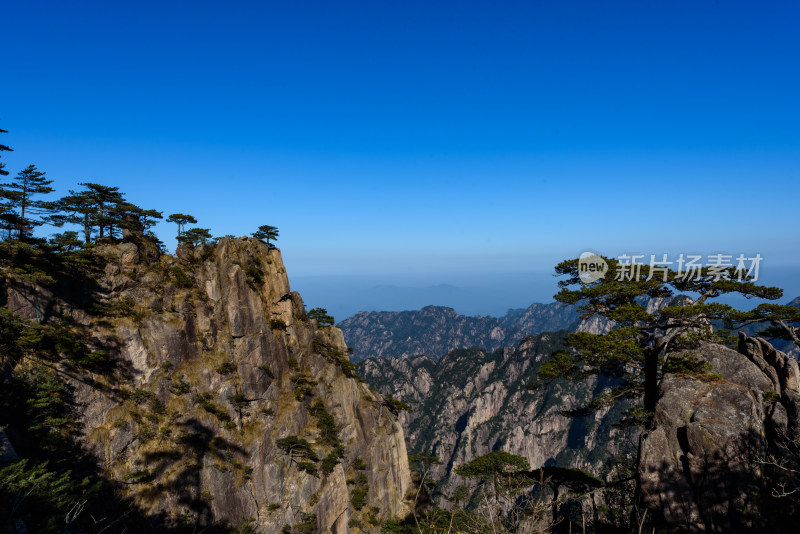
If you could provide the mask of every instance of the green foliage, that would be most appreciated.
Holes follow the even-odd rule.
[[[490,480],[503,475],[520,473],[529,469],[528,461],[524,457],[503,451],[492,451],[490,453],[476,457],[471,461],[455,468],[454,472],[463,477]]]
[[[270,319],[269,324],[269,325],[271,329],[280,330],[286,330],[287,326],[287,324],[281,319]]]
[[[367,466],[366,462],[360,457],[356,457],[353,461],[352,465],[353,469],[358,470],[364,470],[368,467]]]
[[[0,333],[2,337],[0,344],[4,348],[3,355],[11,361],[17,361],[24,355],[30,355],[41,361],[57,362],[65,360],[78,367],[103,372],[109,369],[108,353],[104,349],[92,350],[88,347],[85,336],[66,323],[40,324],[21,319],[6,308],[0,308]]]
[[[264,282],[264,274],[262,270],[256,265],[251,264],[245,268],[246,282],[251,286],[255,288],[260,287]]]
[[[351,491],[351,504],[355,510],[361,510],[365,506],[366,502],[366,497],[368,490],[368,486],[366,487],[356,488]]]
[[[165,222],[173,222],[177,224],[178,228],[178,233],[177,237],[180,242],[181,237],[182,239],[183,230],[186,224],[196,224],[197,220],[193,216],[185,214],[180,213],[176,213],[168,216]]]
[[[156,397],[153,393],[140,388],[138,388],[132,391],[123,387],[119,389],[119,395],[121,399],[130,401],[138,405],[143,404]]]
[[[299,470],[307,473],[311,475],[316,477],[318,474],[318,468],[314,462],[306,461],[299,461],[296,465]]]
[[[5,170],[4,171],[5,165],[5,163],[0,161],[0,174],[1,176],[5,176],[9,174],[9,172]],[[0,153],[1,153],[5,151],[12,151],[14,150],[4,144],[0,144]],[[0,133],[7,133],[7,131],[1,128],[0,129]]]
[[[336,451],[332,451],[323,458],[321,465],[321,469],[323,474],[327,475],[333,472],[336,466],[341,460],[340,455]]]
[[[150,478],[151,474],[149,470],[141,470],[129,473],[123,476],[123,480],[131,482],[139,482],[144,480]]]
[[[34,218],[38,216],[48,216],[56,211],[56,203],[35,199],[37,195],[49,194],[55,190],[49,185],[53,182],[45,178],[45,173],[38,171],[34,165],[30,165],[18,173],[11,183],[0,184],[0,196],[3,200],[0,220],[6,223],[10,235],[12,226],[17,232],[17,239],[22,239],[31,234],[34,227],[44,224],[45,220]]]
[[[169,387],[169,391],[175,395],[179,396],[183,395],[187,393],[191,390],[191,385],[182,378],[181,378],[176,381],[173,381]]]
[[[295,397],[298,401],[302,400],[305,396],[311,396],[313,393],[313,389],[318,383],[311,378],[307,373],[300,373],[291,377],[291,381],[294,387],[294,393]]]
[[[233,405],[240,409],[246,407],[252,400],[247,399],[244,394],[240,393],[236,393],[229,396],[228,399]]]
[[[409,455],[408,458],[409,463],[416,471],[421,472],[425,471],[436,465],[441,465],[441,461],[438,457],[426,452]]]
[[[316,514],[301,514],[301,521],[292,526],[288,530],[284,530],[285,534],[314,534],[317,530],[317,521]],[[288,525],[282,528],[285,529]]]
[[[312,350],[322,355],[327,359],[338,366],[347,377],[356,378],[360,379],[356,373],[356,365],[352,363],[347,355],[329,343],[317,337],[312,343]]]
[[[312,448],[310,443],[306,440],[295,435],[292,435],[276,440],[276,445],[292,458],[303,458],[314,462],[318,461],[318,457]]]
[[[329,315],[326,309],[318,307],[310,310],[306,314],[308,319],[315,320],[319,326],[323,327],[327,326],[331,326],[335,323],[333,316]]]
[[[6,465],[0,466],[0,515],[6,528],[12,528],[8,532],[17,531],[11,527],[19,520],[24,520],[25,531],[41,533],[71,531],[70,524],[77,519],[69,514],[74,511],[73,504],[91,499],[99,489],[99,485],[91,485],[88,479],[73,480],[70,472],[51,470],[46,462],[36,465],[29,465],[29,460],[25,459]]]
[[[114,301],[106,303],[94,303],[87,310],[91,315],[100,316],[131,317],[136,323],[140,323],[147,315],[146,311],[138,309],[136,302],[132,297],[126,296]]]
[[[231,422],[231,418],[227,411],[215,404],[212,400],[212,395],[209,393],[205,393],[196,397],[196,401],[200,406],[203,409],[207,412],[212,414],[219,420],[223,422]]]
[[[185,273],[181,267],[176,265],[172,267],[170,271],[175,280],[176,286],[180,288],[191,288],[194,284],[194,280],[189,276]]]
[[[557,301],[568,304],[579,304],[583,319],[598,315],[616,323],[608,334],[598,336],[586,333],[575,333],[567,340],[574,352],[559,351],[540,371],[539,378],[549,382],[557,378],[580,379],[593,375],[602,375],[615,379],[615,385],[601,402],[595,402],[586,408],[605,406],[620,399],[644,397],[644,408],[652,414],[657,398],[660,357],[684,344],[701,341],[692,332],[706,329],[709,322],[722,321],[728,326],[749,321],[774,319],[798,312],[763,304],[750,312],[739,312],[727,305],[708,301],[726,294],[737,293],[748,298],[778,299],[783,293],[778,288],[755,285],[751,279],[732,268],[716,273],[709,267],[700,268],[699,276],[685,276],[668,269],[651,272],[650,265],[642,265],[638,271],[627,269],[615,259],[605,258],[610,274],[625,273],[624,277],[608,276],[587,284],[581,280],[578,259],[565,261],[556,266],[556,274],[566,277],[558,283],[561,291],[555,296]],[[693,303],[687,298],[673,300],[668,306],[649,314],[640,298],[669,298],[676,292],[701,295]],[[703,379],[715,379],[707,370],[681,357],[671,363],[669,358],[666,365],[678,365],[663,372],[690,372]]]
[[[686,352],[682,354],[674,354],[669,356],[663,364],[662,368],[664,373],[671,373],[689,375],[693,376],[703,381],[709,381],[718,380],[722,378],[720,374],[711,373],[712,367],[710,363],[699,359],[691,353]]]
[[[317,418],[317,426],[319,433],[321,443],[330,447],[335,448],[341,445],[338,434],[338,429],[334,418],[327,410],[322,400],[317,399],[309,406],[308,410],[311,415]]]
[[[780,400],[780,395],[773,390],[769,390],[764,392],[762,396],[762,400],[764,404],[772,404]]]
[[[252,234],[253,237],[267,241],[268,248],[272,248],[269,240],[275,241],[278,239],[279,233],[278,228],[273,226],[267,225],[261,225],[256,232]]]
[[[298,359],[294,357],[292,357],[287,360],[287,364],[290,369],[294,371],[296,371],[300,368]]]
[[[388,408],[396,417],[402,411],[412,411],[411,407],[406,403],[388,396],[384,398],[382,405]]]
[[[69,393],[62,379],[51,369],[41,364],[22,369],[16,369],[12,374],[10,383],[6,382],[2,391],[2,405],[8,416],[16,418],[19,423],[24,423],[24,435],[49,457],[52,453],[57,457],[61,457],[67,445],[71,430],[74,424],[74,419],[68,408]],[[3,416],[3,422],[9,421]]]
[[[59,200],[59,210],[64,213],[54,218],[60,223],[70,223],[82,225],[86,243],[90,243],[92,234],[96,232],[97,239],[114,237],[125,224],[123,217],[125,211],[131,211],[122,209],[127,203],[118,188],[94,183],[80,183],[85,189],[78,192],[70,190],[69,195]],[[142,211],[139,207],[135,209]]]
[[[579,370],[570,354],[567,350],[559,350],[552,353],[551,358],[543,363],[537,372],[539,378],[547,381],[551,381],[563,376],[569,379],[580,376]]]
[[[237,368],[236,364],[231,361],[225,361],[215,368],[216,372],[222,375],[227,375],[236,372]]]

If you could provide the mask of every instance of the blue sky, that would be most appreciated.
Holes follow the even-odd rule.
[[[132,201],[149,208],[192,213],[216,235],[249,233],[262,224],[275,224],[291,280],[310,305],[323,305],[343,316],[363,307],[392,309],[394,300],[358,300],[375,286],[427,287],[450,283],[462,292],[458,311],[487,314],[549,298],[555,291],[551,265],[588,249],[606,253],[761,253],[763,272],[787,287],[787,296],[800,295],[797,206],[800,178],[800,33],[796,31],[800,8],[795,2],[636,1],[482,2],[239,2],[230,6],[207,2],[6,2],[0,9],[0,127],[10,131],[2,139],[16,151],[2,157],[13,173],[32,162],[48,173],[62,192],[85,180],[119,186]],[[173,248],[175,230],[164,222],[156,231]],[[449,304],[446,291],[431,291],[432,304]]]

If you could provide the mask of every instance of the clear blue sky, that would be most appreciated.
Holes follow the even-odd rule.
[[[142,207],[192,213],[216,235],[251,233],[260,223],[279,226],[281,249],[295,287],[308,283],[306,299],[335,309],[345,297],[318,289],[356,279],[362,284],[492,286],[495,274],[550,272],[554,262],[590,248],[612,256],[624,252],[762,253],[764,269],[800,265],[797,198],[800,187],[800,9],[793,1],[564,1],[536,2],[186,2],[5,2],[0,8],[0,127],[10,131],[1,140],[16,150],[2,156],[12,173],[33,162],[55,180],[60,193],[86,180],[118,186]],[[556,289],[548,278],[543,289],[508,286],[509,302],[491,304],[491,310],[548,298]],[[172,248],[174,229],[164,222],[156,230]]]

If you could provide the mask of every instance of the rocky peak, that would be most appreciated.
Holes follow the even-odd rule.
[[[662,378],[653,427],[642,439],[639,471],[643,498],[662,532],[751,532],[766,528],[785,533],[786,518],[796,511],[789,499],[782,501],[773,499],[775,486],[770,486],[770,470],[778,465],[788,466],[797,459],[785,445],[797,439],[800,401],[797,362],[761,338],[750,338],[741,332],[737,351],[716,344],[704,344],[691,352],[711,366],[710,372],[701,375],[669,373]]]
[[[102,269],[86,280],[85,288],[69,288],[81,298],[66,298],[59,289],[10,284],[6,290],[5,305],[25,318],[42,322],[71,321],[86,332],[89,342],[107,349],[116,370],[113,374],[94,377],[94,382],[69,379],[79,409],[80,439],[110,479],[121,483],[122,492],[144,511],[157,531],[164,524],[190,520],[199,526],[217,524],[248,525],[257,532],[274,533],[285,525],[312,524],[319,532],[374,532],[380,519],[404,515],[409,509],[404,499],[410,480],[403,430],[395,417],[381,409],[384,400],[355,376],[340,329],[320,326],[306,317],[301,295],[291,291],[280,252],[253,238],[222,239],[215,246],[181,247],[177,256],[164,255],[135,242],[109,243],[95,247]],[[291,453],[284,438],[297,438],[310,445],[304,456]]]

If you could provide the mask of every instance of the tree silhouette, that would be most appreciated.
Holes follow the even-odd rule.
[[[273,226],[267,225],[261,225],[256,232],[253,233],[252,236],[258,239],[265,240],[268,246],[268,248],[272,248],[272,245],[270,244],[270,240],[277,241],[279,233],[278,228]]]
[[[334,324],[334,317],[328,314],[327,310],[324,308],[318,307],[314,308],[307,312],[307,317],[310,319],[316,320],[319,326],[330,326]]]
[[[32,219],[31,215],[46,215],[52,213],[56,204],[33,198],[36,196],[50,193],[55,190],[49,186],[53,181],[45,178],[45,173],[40,171],[33,165],[29,165],[15,176],[12,182],[0,184],[0,197],[6,200],[5,207],[7,213],[13,213],[12,219],[16,226],[18,239],[22,239],[27,234],[36,226],[43,224],[43,220]]]
[[[609,267],[609,273],[624,273],[624,276],[607,276],[587,284],[581,280],[578,260],[567,260],[556,266],[556,274],[568,277],[558,283],[562,290],[553,298],[565,304],[579,304],[584,319],[597,315],[612,321],[613,327],[608,333],[600,335],[582,332],[572,334],[566,339],[573,351],[559,350],[539,369],[538,376],[548,382],[560,377],[576,380],[599,374],[614,379],[615,384],[610,391],[596,397],[586,408],[590,410],[611,405],[622,399],[643,399],[643,407],[635,407],[628,412],[644,422],[649,422],[649,414],[654,413],[658,394],[658,380],[664,354],[688,335],[718,339],[710,327],[712,321],[729,322],[743,316],[731,306],[707,300],[728,294],[737,293],[748,298],[754,297],[773,300],[782,297],[782,289],[753,284],[753,278],[733,268],[698,267],[691,276],[664,267],[638,266],[635,270],[615,259],[604,258]],[[688,298],[675,298],[667,306],[650,313],[640,301],[640,297],[661,298],[673,297],[676,291],[680,293],[696,293],[700,295],[695,302]],[[768,322],[770,314],[766,313],[760,320]]]
[[[212,237],[209,229],[201,228],[192,228],[185,231],[182,236],[177,239],[181,243],[186,243],[194,247],[202,243],[206,243]]]
[[[186,224],[196,224],[197,220],[193,216],[186,214],[179,213],[175,213],[168,216],[165,222],[172,222],[178,224],[178,233],[177,238],[180,242],[183,232],[184,228]]]
[[[0,161],[0,175],[4,176],[9,174],[9,172],[4,170],[5,166],[5,163]],[[14,150],[4,144],[0,144],[0,152],[7,151],[12,151]],[[7,131],[1,128],[0,129],[0,133],[7,133]]]

